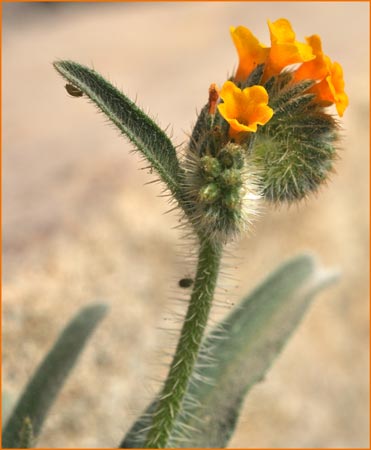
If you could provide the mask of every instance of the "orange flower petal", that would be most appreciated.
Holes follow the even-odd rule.
[[[306,38],[306,43],[298,42],[290,23],[287,19],[280,18],[274,22],[268,21],[271,41],[271,48],[266,47],[246,28],[242,26],[230,28],[231,35],[239,56],[239,65],[235,77],[235,81],[244,81],[259,64],[265,64],[263,82],[267,80],[272,76],[279,74],[284,68],[292,64],[302,64],[294,73],[294,83],[308,78],[319,82],[308,91],[315,93],[318,101],[326,105],[335,104],[339,115],[342,116],[349,103],[348,97],[344,91],[344,84],[341,66],[337,63],[333,63],[322,51],[321,39],[317,34]],[[237,118],[231,119],[231,111],[226,106],[220,105],[220,111],[224,111],[224,116],[230,123],[232,132],[240,127],[251,127],[255,129],[250,131],[256,131],[256,125],[252,112],[240,117],[248,117],[249,125]],[[234,93],[235,100],[229,100],[229,105],[243,105],[247,102],[242,93]],[[254,112],[260,116],[265,109],[256,108]],[[237,101],[238,95],[243,96]],[[228,87],[225,91],[225,95],[227,95]]]
[[[308,45],[310,45],[315,56],[315,59],[302,64],[294,74],[294,80],[299,81],[306,79],[318,80],[320,82],[309,90],[317,95],[317,100],[329,105],[335,104],[339,115],[342,116],[349,103],[348,97],[344,91],[344,84],[342,68],[339,63],[332,63],[331,59],[323,53],[320,37],[316,35],[307,38]]]
[[[238,133],[257,132],[257,125],[263,125],[269,121],[273,115],[273,111],[268,105],[268,95],[265,89],[261,86],[254,86],[246,88],[242,90],[237,87],[233,82],[227,80],[224,84],[220,92],[220,96],[224,102],[218,106],[219,112],[230,125],[230,137],[236,137]]]
[[[343,73],[342,68],[340,64],[335,61],[332,66],[330,74],[331,78],[331,83],[329,83],[330,88],[333,92],[335,103],[339,116],[342,117],[345,110],[349,104],[349,99],[347,95],[344,90],[345,85],[343,77]]]
[[[321,80],[325,78],[328,73],[329,59],[322,51],[322,46],[320,37],[318,35],[314,35],[306,38],[308,44],[312,49],[313,54],[316,55],[314,59],[303,63],[295,72],[294,77],[294,81],[299,81],[307,79],[317,80]]]
[[[349,104],[349,100],[347,95],[344,90],[345,84],[343,78],[343,72],[341,67],[339,63],[335,62],[329,65],[328,75],[320,82],[313,87],[311,91],[317,95],[317,100],[329,105],[331,104],[335,104],[338,113],[340,117],[342,117],[346,108]]]
[[[289,21],[286,19],[281,18],[272,23],[269,19],[268,22],[268,26],[270,31],[271,41],[273,43],[282,43],[287,42],[287,43],[295,41],[295,34]]]
[[[285,19],[279,19],[273,23],[269,21],[268,22],[271,40],[271,47],[267,63],[265,70],[264,77],[266,79],[281,72],[283,68],[291,64],[306,62],[315,58],[310,45],[299,42],[295,40],[295,34],[289,21]]]
[[[265,63],[269,52],[269,48],[267,48],[263,45],[259,43],[258,39],[246,28],[242,26],[230,27],[230,32],[239,56],[239,65],[235,77],[236,81],[241,81],[247,78],[257,65]]]

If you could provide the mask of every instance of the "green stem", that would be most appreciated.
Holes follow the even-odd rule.
[[[201,342],[207,322],[211,306],[219,270],[222,248],[221,244],[210,241],[206,238],[202,238],[200,243],[199,256],[196,276],[190,302],[179,340],[169,373],[160,397],[156,410],[153,415],[152,426],[147,437],[146,448],[165,448],[167,443],[185,394],[198,354]]]

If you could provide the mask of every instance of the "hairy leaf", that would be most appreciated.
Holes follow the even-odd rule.
[[[177,200],[179,204],[183,203],[180,185],[180,169],[174,146],[164,131],[159,128],[155,122],[122,93],[92,69],[71,61],[58,61],[53,64],[55,68],[70,84],[66,85],[75,87],[76,93],[80,91],[93,101],[96,105],[120,130],[134,145],[137,151],[139,151],[157,172],[170,191]],[[72,92],[70,86],[68,92]]]
[[[301,320],[315,294],[335,279],[334,274],[324,273],[317,270],[311,257],[301,256],[282,266],[249,295],[242,302],[206,339],[198,362],[199,366],[190,384],[183,414],[179,419],[170,446],[193,447],[225,447],[235,427],[244,397],[254,384],[262,380],[271,365]],[[177,444],[177,435],[182,438]]]
[[[318,271],[311,256],[304,255],[291,260],[280,267],[249,295],[204,340],[195,371],[190,382],[181,413],[168,443],[168,447],[221,448],[226,446],[234,430],[244,398],[253,385],[262,380],[268,370],[303,317],[315,294],[332,282],[335,278],[334,274]],[[146,429],[151,423],[150,415],[154,402],[132,427],[121,444],[121,448],[141,447],[145,440]]]
[[[101,304],[95,304],[82,309],[72,320],[62,332],[52,348],[41,363],[25,388],[10,417],[3,432],[2,443],[3,448],[19,448],[20,442],[24,437],[26,428],[32,429],[32,434],[35,439],[39,434],[48,412],[67,378],[86,342],[106,312],[106,306]],[[24,428],[27,423],[29,427]]]

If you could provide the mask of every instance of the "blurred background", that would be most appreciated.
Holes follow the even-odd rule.
[[[8,403],[12,403],[68,319],[89,302],[105,301],[111,309],[95,334],[53,408],[38,444],[42,447],[115,447],[158,388],[167,368],[156,362],[175,340],[161,329],[175,327],[176,298],[180,297],[177,280],[192,273],[192,267],[181,245],[177,214],[164,214],[169,208],[158,185],[143,186],[152,179],[126,140],[85,100],[67,96],[63,82],[50,64],[57,59],[70,59],[93,67],[154,116],[162,127],[170,126],[175,144],[185,144],[197,112],[206,102],[210,83],[221,85],[237,66],[237,56],[229,34],[229,25],[245,25],[266,45],[270,44],[266,21],[284,17],[290,19],[299,41],[314,33],[321,35],[325,53],[343,66],[350,105],[342,120],[342,147],[334,178],[319,194],[296,207],[277,209],[267,208],[252,232],[232,247],[226,260],[235,281],[221,279],[223,314],[283,260],[307,250],[315,254],[323,266],[341,271],[341,280],[318,297],[310,311],[264,381],[253,389],[246,402],[230,447],[368,447],[369,375],[368,345],[369,319],[369,154],[368,150],[369,106],[369,2],[270,2],[165,3],[3,3],[3,390]]]

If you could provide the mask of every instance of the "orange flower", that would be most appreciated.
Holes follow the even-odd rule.
[[[335,104],[338,113],[340,117],[342,117],[346,108],[349,104],[349,100],[347,95],[344,91],[344,87],[343,72],[341,67],[339,63],[335,62],[330,64],[328,76],[323,80],[312,88],[312,91],[317,94],[317,98],[325,103]]]
[[[303,63],[294,74],[294,81],[300,81],[306,79],[310,79],[320,81],[310,91],[317,94],[317,99],[325,104],[335,104],[339,115],[342,116],[349,103],[347,95],[344,91],[344,84],[342,68],[338,62],[333,63],[330,58],[323,53],[320,36],[314,35],[306,39],[312,50],[315,56],[314,60]]]
[[[240,133],[253,132],[257,132],[257,125],[263,125],[269,121],[273,115],[273,111],[268,105],[268,95],[265,89],[261,86],[254,86],[246,88],[242,90],[237,87],[233,82],[229,81],[224,83],[219,95],[223,99],[224,103],[218,105],[219,112],[230,125],[229,133],[231,137],[237,137]]]
[[[247,78],[257,65],[265,63],[270,49],[260,43],[256,37],[246,28],[242,26],[230,27],[230,32],[239,56],[239,65],[235,77],[236,81],[241,81]]]
[[[295,40],[295,34],[289,21],[285,19],[279,19],[273,23],[269,21],[268,22],[271,40],[271,47],[265,69],[264,78],[266,80],[272,76],[280,73],[282,69],[291,64],[300,63],[312,60],[316,57],[312,52],[310,45],[299,42]]]
[[[301,43],[296,40],[295,34],[288,20],[282,18],[272,22],[268,21],[271,41],[271,48],[266,47],[246,28],[242,26],[230,28],[231,35],[239,56],[239,65],[235,77],[235,81],[244,81],[259,64],[265,64],[264,72],[262,79],[263,83],[273,76],[277,75],[286,67],[292,64],[301,64],[299,68],[293,72],[294,83],[308,78],[319,82],[308,91],[317,94],[317,101],[322,102],[325,107],[335,103],[339,116],[342,116],[349,103],[347,95],[344,91],[344,83],[342,69],[338,63],[333,63],[330,58],[323,53],[320,37],[316,35],[306,38],[306,43]]]
[[[307,43],[311,48],[315,58],[309,61],[305,62],[295,71],[294,76],[294,81],[300,81],[305,79],[320,80],[324,79],[328,73],[329,58],[323,53],[322,48],[321,40],[318,35],[314,35],[306,38]]]

